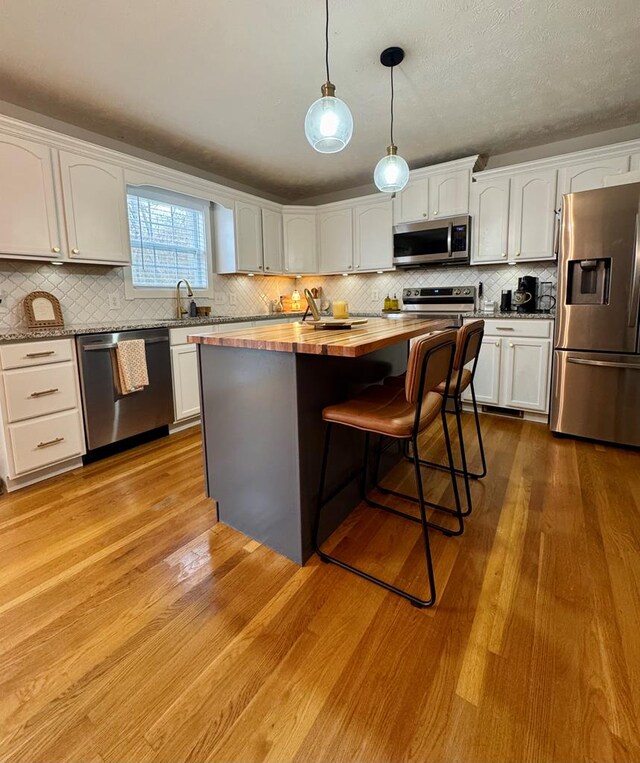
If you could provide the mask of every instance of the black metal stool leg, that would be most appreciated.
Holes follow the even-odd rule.
[[[470,481],[468,469],[462,424],[461,413],[461,408],[460,399],[454,400],[454,406],[458,435],[460,452],[462,461],[462,474],[464,482],[467,507],[466,511],[464,515],[467,516],[471,514],[472,510],[472,500],[470,488]]]
[[[420,598],[406,591],[322,551],[320,547],[319,536],[320,519],[322,507],[349,483],[343,483],[338,489],[331,492],[328,498],[324,497],[331,431],[332,424],[328,424],[325,438],[314,533],[314,541],[315,549],[322,561],[326,563],[332,563],[406,599],[413,605],[420,608],[426,608],[432,606],[436,599],[435,582],[428,533],[429,524],[426,520],[426,515],[423,499],[421,503],[421,515],[420,519],[391,510],[392,512],[421,523],[425,548],[427,575],[429,582],[429,598],[425,599]],[[367,465],[369,454],[369,432],[365,438],[364,460],[361,477],[361,487],[366,493]],[[418,465],[418,475],[420,479],[417,493],[423,498],[422,483]],[[379,459],[380,449],[379,447],[376,463]]]
[[[479,416],[478,408],[473,381],[472,379],[470,386],[477,436],[482,466],[482,471],[479,473],[469,473],[469,476],[475,479],[483,479],[487,474],[487,467],[483,441]]]
[[[413,458],[414,468],[422,528],[426,562],[427,574],[429,580],[430,598],[429,603],[421,603],[411,602],[415,606],[424,607],[432,605],[436,599],[436,591],[432,557],[428,532],[429,523],[427,523],[421,470],[418,456],[417,437],[413,437]]]

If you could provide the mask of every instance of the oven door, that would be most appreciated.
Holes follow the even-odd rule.
[[[462,217],[416,223],[397,225],[394,229],[394,253],[393,262],[396,267],[412,267],[441,264],[468,264],[469,217]]]

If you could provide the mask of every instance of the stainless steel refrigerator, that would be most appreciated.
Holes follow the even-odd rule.
[[[558,306],[556,320],[551,426],[554,432],[628,445],[640,446],[640,182],[564,195],[558,277]]]

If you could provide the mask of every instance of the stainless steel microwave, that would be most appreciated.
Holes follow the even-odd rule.
[[[393,262],[396,267],[407,268],[443,264],[468,264],[470,247],[470,226],[471,220],[468,215],[437,220],[395,225],[394,230],[394,251]]]

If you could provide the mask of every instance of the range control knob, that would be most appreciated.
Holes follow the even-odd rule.
[[[415,291],[414,289],[414,296],[418,296],[420,295],[420,291],[416,289]]]
[[[459,288],[455,288],[453,291],[453,294],[456,295],[456,296],[461,294],[461,290]]]
[[[469,288],[466,288],[464,291],[464,295],[470,295],[471,292]]]

